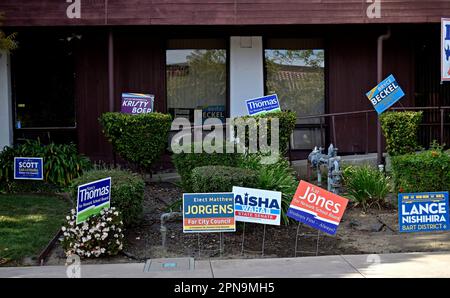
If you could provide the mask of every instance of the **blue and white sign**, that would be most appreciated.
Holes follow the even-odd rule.
[[[220,119],[221,122],[224,123],[226,119],[225,114],[226,111],[225,106],[221,105],[212,105],[214,106],[210,106],[202,107],[202,114],[203,124],[207,119],[214,118]]]
[[[281,211],[281,192],[256,189],[251,188],[237,187],[233,186],[233,192],[235,200],[235,215],[236,221],[264,224],[273,225],[280,225]]]
[[[270,95],[258,98],[250,99],[245,101],[248,113],[251,116],[265,113],[270,112],[281,111],[281,110],[278,98],[276,94],[272,94],[274,95]]]
[[[382,113],[388,109],[403,97],[405,94],[396,81],[393,75],[391,75],[388,77],[378,85],[370,91],[366,93],[367,98],[368,97],[378,114]]]
[[[446,18],[442,18],[444,19],[441,19],[441,81],[450,81],[450,19]]]
[[[428,193],[401,193],[398,195],[399,217],[399,232],[421,232],[444,231],[450,229],[449,210],[449,192],[430,192]]]
[[[93,182],[78,186],[77,201],[77,209],[76,224],[82,223],[92,216],[100,213],[102,210],[110,207],[111,188],[111,177],[99,180]]]
[[[43,158],[25,157],[14,157],[14,179],[23,180],[43,180]]]

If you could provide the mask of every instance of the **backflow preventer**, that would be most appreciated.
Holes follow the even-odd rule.
[[[340,162],[341,158],[337,154],[338,149],[333,146],[333,144],[330,144],[327,155],[323,153],[323,148],[319,148],[315,147],[308,157],[308,171],[309,177],[311,168],[317,172],[317,177],[318,185],[321,186],[322,184],[322,178],[321,167],[325,165],[328,169],[327,190],[339,195],[339,191],[342,185],[341,183],[342,179],[340,167]]]

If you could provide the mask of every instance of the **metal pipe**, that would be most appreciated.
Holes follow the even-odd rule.
[[[110,30],[108,34],[108,88],[109,104],[109,108],[110,112],[113,112],[115,107],[114,106],[114,39],[112,30]]]
[[[383,76],[383,42],[391,37],[391,31],[389,26],[388,29],[387,33],[378,37],[377,44],[377,80],[378,84],[382,82]],[[383,160],[382,153],[382,137],[381,126],[379,117],[377,117],[377,164],[382,164]]]
[[[163,249],[166,249],[166,245],[167,231],[166,222],[170,220],[172,220],[178,217],[182,217],[182,213],[180,212],[171,212],[167,213],[164,213],[162,214],[160,219],[161,221],[161,225],[160,230],[162,238],[162,245]]]

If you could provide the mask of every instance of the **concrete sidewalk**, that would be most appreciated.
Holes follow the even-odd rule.
[[[402,254],[364,255],[345,255],[293,258],[267,259],[240,259],[220,260],[216,259],[191,261],[191,269],[175,268],[170,268],[159,271],[145,272],[149,267],[144,263],[109,264],[99,265],[81,265],[81,277],[92,278],[96,277],[153,278],[165,277],[180,278],[314,278],[333,278],[410,277],[450,277],[450,253],[406,253]],[[66,277],[66,266],[43,266],[41,267],[0,267],[0,278],[22,278],[37,277],[41,278]],[[179,259],[181,264],[187,259]],[[151,260],[155,265],[158,260]]]

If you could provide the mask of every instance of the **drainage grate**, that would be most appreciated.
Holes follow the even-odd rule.
[[[145,264],[144,268],[144,272],[153,272],[176,271],[190,271],[194,270],[194,258],[165,258],[161,259],[148,259]]]

